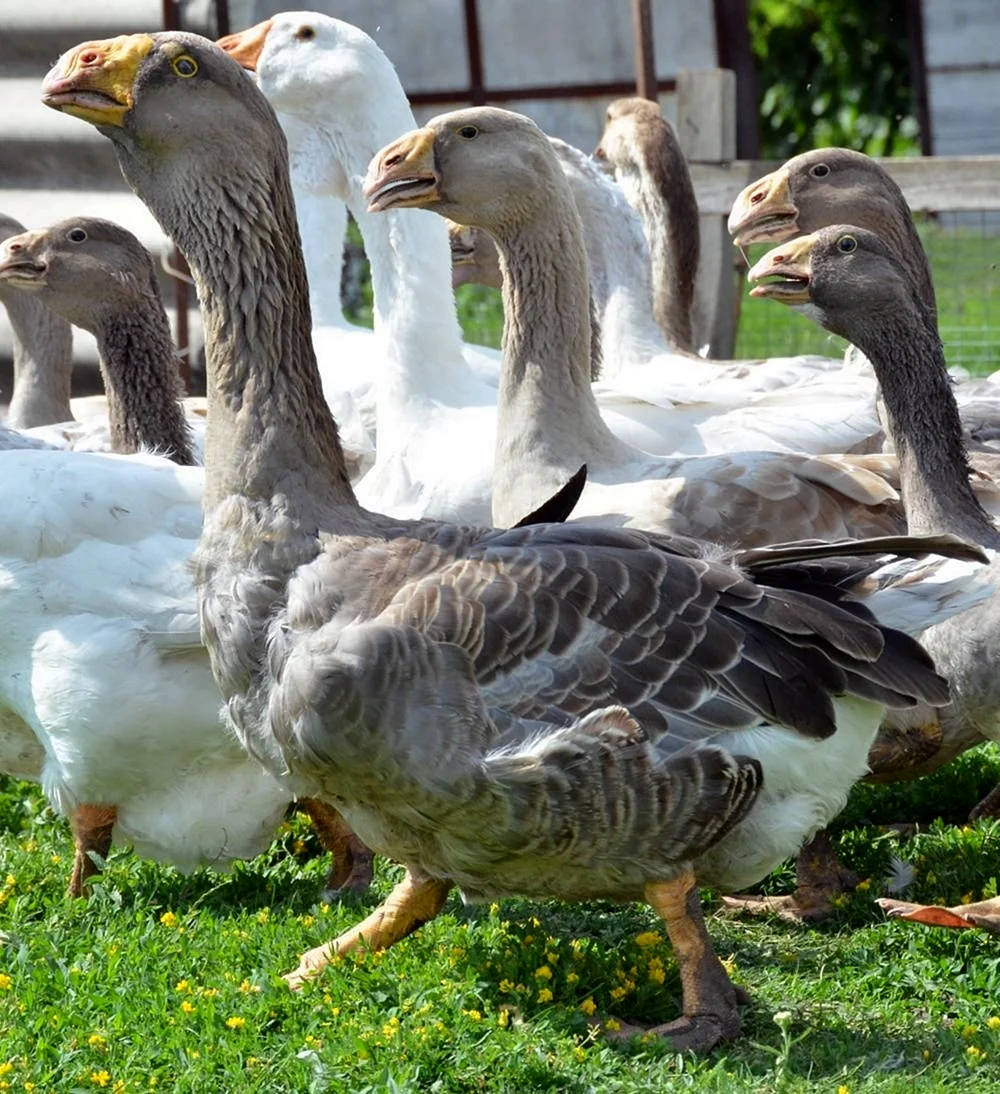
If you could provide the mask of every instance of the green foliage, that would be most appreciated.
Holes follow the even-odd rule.
[[[908,77],[908,55],[904,14],[900,3],[873,3],[869,0],[751,0],[749,8],[751,44],[757,61],[761,103],[761,155],[783,159],[815,147],[844,146],[876,156],[915,154],[919,151],[912,89]]]

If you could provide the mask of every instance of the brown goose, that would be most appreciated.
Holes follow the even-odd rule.
[[[912,268],[889,242],[861,227],[833,225],[774,249],[749,272],[754,294],[803,309],[826,329],[849,339],[865,353],[876,368],[886,405],[889,432],[899,455],[902,497],[911,534],[953,532],[983,546],[991,554],[991,572],[1000,575],[1000,535],[969,488],[968,470],[959,417],[934,319]],[[922,640],[952,684],[954,702],[936,711],[925,707],[892,714],[872,753],[873,767],[883,780],[905,778],[934,769],[962,749],[987,738],[1000,741],[1000,677],[995,654],[1000,636],[1000,600],[995,596],[963,616],[960,623],[944,623],[927,631]],[[890,913],[929,923],[962,926],[963,909],[929,911],[897,901],[881,901]],[[975,924],[1000,932],[1000,901],[964,909],[979,917]],[[996,790],[978,809],[983,816],[1000,804]]]
[[[0,249],[0,283],[41,303],[62,319],[96,335],[107,398],[112,451],[127,454],[147,450],[161,453],[180,465],[196,464],[190,430],[180,402],[184,394],[152,258],[132,233],[109,221],[81,216],[9,238]]]
[[[72,332],[69,324],[30,296],[19,292],[0,280],[0,302],[7,311],[13,334],[13,364],[14,384],[7,416],[7,424],[19,430],[67,421],[73,417],[70,402],[72,371]],[[0,242],[25,231],[22,224],[10,217],[0,214]]]
[[[846,777],[861,744],[861,761],[886,703],[943,702],[946,690],[916,642],[875,622],[880,600],[869,577],[878,564],[855,553],[872,545],[776,548],[745,555],[743,572],[695,542],[566,524],[503,531],[396,520],[359,508],[346,475],[335,424],[323,400],[311,341],[308,297],[280,127],[266,102],[230,58],[198,36],[173,32],[84,43],[64,55],[45,79],[44,101],[94,124],[113,141],[125,177],[189,258],[206,316],[209,405],[204,529],[195,561],[203,632],[233,728],[248,749],[298,787],[339,805],[369,844],[406,864],[406,876],[382,907],[340,938],[304,955],[291,983],[317,973],[333,955],[356,946],[386,948],[439,913],[454,884],[473,900],[518,893],[536,897],[647,899],[663,917],[683,970],[684,1018],[656,1030],[680,1047],[707,1047],[739,1032],[738,997],[708,941],[697,898],[695,871],[719,880],[761,870],[805,834],[786,808],[792,798],[825,814],[839,807],[847,787],[801,785],[783,785],[792,754]],[[930,622],[942,609],[923,600],[910,561],[896,562]],[[891,540],[904,554],[928,545]]]
[[[662,114],[659,104],[638,96],[615,100],[607,108],[604,131],[594,155],[608,162],[631,205],[637,210],[645,225],[652,263],[654,315],[668,343],[678,350],[694,351],[693,314],[695,285],[700,255],[699,209],[690,172],[674,128]]]
[[[9,238],[0,249],[0,289],[13,298],[23,298],[64,324],[68,321],[96,335],[108,403],[112,451],[121,454],[156,451],[182,466],[196,464],[189,429],[181,407],[182,387],[153,261],[138,239],[123,227],[99,218],[78,217]],[[371,881],[371,855],[330,808],[318,801],[302,800],[298,805],[310,815],[324,848],[333,852],[334,861],[325,884],[325,896],[341,888],[359,892]],[[84,896],[86,883],[109,853],[118,812],[114,805],[76,802],[68,813],[75,840],[75,859],[69,888],[70,896]],[[202,687],[199,660],[205,660],[203,674],[208,675],[204,650],[187,652],[188,673],[177,678],[187,691],[182,715],[197,734],[211,738],[221,699],[216,695],[199,704]],[[178,851],[166,841],[138,835],[137,846],[190,868],[190,851],[180,836]],[[276,804],[266,789],[241,787],[247,810],[259,807],[263,840],[270,835],[263,819]],[[152,748],[146,753],[130,741],[117,748],[134,773],[161,762]],[[221,759],[208,749],[197,758],[207,783],[214,762],[221,772],[214,791],[224,795],[228,773],[224,748]],[[161,681],[144,665],[133,684],[136,695],[159,684],[165,703],[170,701],[169,677]],[[70,733],[62,747],[87,754]],[[177,735],[177,756],[183,759],[190,742]],[[49,599],[48,610],[57,615],[63,602]],[[37,770],[17,772],[37,779],[41,771],[40,757]],[[130,580],[155,582],[155,578],[137,573]],[[103,689],[91,677],[89,688],[99,695]],[[137,832],[148,833],[150,826],[137,825]],[[140,742],[143,733],[137,729],[132,738]],[[46,377],[39,374],[40,388],[47,385]],[[158,789],[147,791],[155,802]],[[125,804],[126,822],[132,808]]]

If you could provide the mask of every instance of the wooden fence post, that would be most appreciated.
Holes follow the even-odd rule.
[[[725,164],[736,158],[736,78],[732,71],[723,69],[679,70],[677,77],[677,129],[682,148],[690,164]],[[718,215],[702,215],[700,219],[701,253],[695,296],[695,346],[708,345],[711,358],[731,358],[734,352],[739,306],[739,286],[734,266],[734,249],[726,229],[726,218]]]

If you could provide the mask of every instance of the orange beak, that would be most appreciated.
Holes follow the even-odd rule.
[[[259,58],[265,44],[272,25],[272,19],[267,19],[241,32],[224,36],[215,43],[244,68],[255,72]]]
[[[429,127],[411,131],[385,147],[370,162],[362,193],[369,199],[369,212],[378,212],[397,207],[423,207],[440,199],[439,179],[435,165],[435,131]]]
[[[727,227],[736,245],[741,247],[755,243],[783,241],[798,234],[798,210],[791,197],[788,171],[782,168],[747,186],[736,198],[729,217]]]

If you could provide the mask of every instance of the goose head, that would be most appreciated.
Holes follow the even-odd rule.
[[[281,117],[291,147],[297,180],[310,173],[304,161],[311,160],[313,173],[323,176],[331,193],[346,200],[349,176],[360,176],[376,151],[401,131],[411,128],[414,122],[404,90],[392,64],[373,40],[359,28],[321,13],[304,11],[281,13],[246,30],[220,39],[218,45],[255,76],[259,88]]]
[[[728,229],[738,246],[771,241],[778,242],[833,224],[852,224],[875,231],[899,218],[900,212],[909,219],[909,211],[897,185],[881,165],[864,154],[843,148],[822,148],[790,158],[783,166],[746,187],[735,200],[728,221]]]
[[[763,257],[748,273],[752,297],[771,299],[803,311],[826,329],[849,340],[867,352],[885,318],[914,314],[929,320],[914,294],[912,279],[894,249],[876,233],[852,225],[832,225],[778,246]]]
[[[568,195],[567,184],[546,136],[533,121],[522,115],[493,107],[474,107],[438,115],[421,128],[406,134],[384,148],[371,162],[363,189],[372,213],[394,208],[429,208],[459,224],[482,226],[495,237],[506,229],[541,215],[555,186]]]
[[[95,332],[109,310],[117,312],[152,296],[159,299],[155,268],[149,255],[132,233],[111,222],[96,218],[78,217],[64,220],[44,229],[30,231],[8,238],[0,247],[0,281],[37,296],[55,312],[77,326]]]

